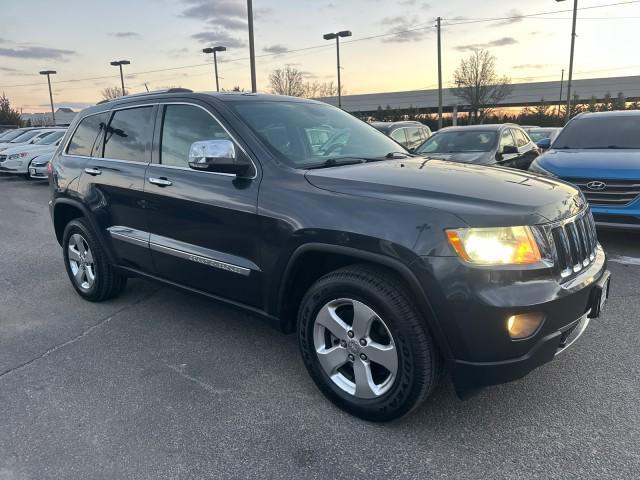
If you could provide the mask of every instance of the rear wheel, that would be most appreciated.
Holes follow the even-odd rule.
[[[75,219],[66,226],[63,237],[63,252],[66,269],[70,280],[76,291],[86,300],[98,302],[113,298],[123,291],[126,285],[126,278],[118,274],[111,265],[105,251],[101,246],[91,228],[84,219]]]
[[[302,301],[299,313],[299,343],[306,367],[321,391],[338,406],[359,417],[374,421],[386,421],[405,415],[417,406],[428,396],[440,380],[441,360],[427,328],[414,303],[405,293],[406,289],[393,275],[375,267],[357,266],[342,269],[324,276],[311,287]]]

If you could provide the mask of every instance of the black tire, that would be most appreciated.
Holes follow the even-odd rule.
[[[379,422],[392,420],[408,414],[425,400],[439,383],[442,376],[442,360],[430,333],[416,305],[406,293],[407,289],[395,275],[385,269],[364,265],[343,268],[325,275],[311,286],[302,300],[298,315],[298,340],[304,363],[312,378],[323,394],[342,409],[363,419]],[[377,398],[359,398],[339,387],[329,376],[320,364],[314,341],[315,316],[328,303],[342,298],[357,300],[372,309],[384,323],[392,337],[397,351],[397,373],[391,387]]]
[[[111,264],[107,255],[89,224],[85,219],[79,218],[69,222],[65,228],[63,236],[63,253],[66,271],[73,286],[80,296],[89,301],[94,302],[101,302],[115,297],[121,293],[126,286],[127,278],[117,273]],[[77,284],[71,266],[69,256],[69,244],[71,237],[78,233],[86,242],[91,252],[93,260],[95,279],[92,285],[87,288],[83,288]]]

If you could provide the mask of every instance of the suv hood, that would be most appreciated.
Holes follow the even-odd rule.
[[[520,170],[464,164],[425,158],[408,158],[401,160],[391,160],[372,163],[341,166],[307,171],[306,178],[313,186],[338,193],[413,204],[452,213],[471,226],[509,226],[541,224],[559,220],[579,212],[586,204],[578,189],[566,183]]]
[[[627,179],[640,179],[640,150],[619,150],[613,149],[583,150],[579,149],[571,150],[556,150],[552,149],[535,160],[539,165],[552,173],[561,177],[616,179],[622,178]]]
[[[479,164],[484,164],[495,163],[491,152],[453,152],[451,153],[439,153],[423,154],[424,158],[433,159],[446,160],[456,162]]]

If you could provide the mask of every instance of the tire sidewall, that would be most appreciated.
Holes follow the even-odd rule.
[[[422,387],[418,369],[422,366],[429,368],[430,357],[421,358],[420,351],[414,343],[414,335],[403,323],[401,313],[395,311],[388,298],[358,282],[345,280],[337,281],[328,281],[322,278],[308,293],[303,300],[300,310],[298,328],[299,343],[305,364],[310,374],[323,393],[342,408],[362,418],[378,421],[384,421],[399,417],[410,411],[420,396]],[[380,397],[372,399],[360,399],[343,391],[328,376],[320,365],[315,349],[313,336],[315,319],[318,312],[327,302],[338,298],[348,298],[362,302],[374,310],[386,324],[394,340],[398,354],[398,371],[392,387]]]

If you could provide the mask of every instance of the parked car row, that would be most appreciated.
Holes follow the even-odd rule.
[[[49,128],[37,127],[12,130],[4,132],[0,137],[0,172],[5,172],[24,175],[29,178],[46,178],[46,163],[44,167],[44,175],[42,175],[42,162],[49,159],[61,142],[66,132],[66,128]]]

